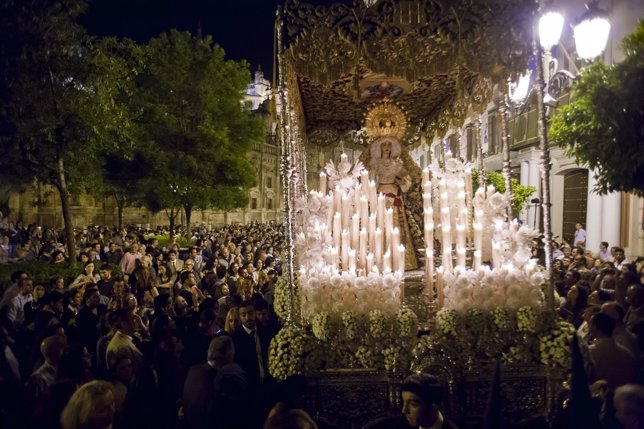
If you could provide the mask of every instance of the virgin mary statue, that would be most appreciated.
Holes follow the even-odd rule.
[[[371,143],[369,149],[369,160],[367,164],[371,177],[376,183],[378,194],[382,193],[385,197],[385,207],[393,209],[394,226],[399,228],[401,241],[405,246],[405,270],[418,269],[418,264],[416,252],[417,247],[414,243],[406,211],[406,197],[415,181],[412,176],[413,173],[420,173],[419,169],[405,152],[407,163],[403,158],[401,142],[395,136],[384,136]]]

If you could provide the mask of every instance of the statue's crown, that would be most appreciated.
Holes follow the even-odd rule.
[[[364,127],[371,142],[381,137],[388,136],[394,137],[400,140],[404,137],[407,126],[407,120],[406,115],[402,108],[387,98],[386,98],[372,105],[365,115],[364,122]]]

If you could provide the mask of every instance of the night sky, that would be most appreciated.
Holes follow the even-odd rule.
[[[276,9],[284,0],[88,0],[89,7],[86,15],[81,18],[81,22],[93,35],[127,37],[143,43],[156,36],[173,28],[190,31],[195,34],[200,23],[203,33],[212,35],[215,42],[224,48],[227,58],[235,60],[248,60],[252,74],[260,64],[268,78],[272,76],[273,58],[273,37]],[[329,3],[331,2],[318,0],[309,3]]]

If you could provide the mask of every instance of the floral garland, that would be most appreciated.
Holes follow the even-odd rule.
[[[576,331],[573,325],[565,321],[561,321],[550,331],[540,337],[539,348],[540,353],[539,355],[541,363],[551,366],[557,366],[563,368],[570,368],[571,364],[571,347],[574,335],[576,335]]]
[[[291,325],[283,327],[273,339],[269,347],[269,373],[277,380],[284,380],[291,376],[301,374],[317,368],[321,365],[318,359],[320,355],[316,350],[317,346],[314,340],[301,329],[295,326]]]
[[[284,323],[287,321],[289,304],[289,288],[287,276],[284,275],[279,277],[275,285],[274,290],[273,304],[274,310],[279,319]],[[293,315],[298,315],[300,306],[299,301],[299,294],[298,294],[297,287],[293,292],[294,296],[293,309]]]
[[[447,309],[440,310],[436,315],[436,329],[432,330],[431,334],[420,338],[412,353],[415,366],[419,368],[427,364],[427,359],[449,363],[458,367],[467,368],[479,361],[501,359],[505,364],[536,363],[558,368],[570,368],[570,347],[575,328],[567,322],[561,322],[555,313],[544,311],[540,308],[526,306],[515,310],[504,308],[496,308],[491,311],[474,309],[463,312]]]

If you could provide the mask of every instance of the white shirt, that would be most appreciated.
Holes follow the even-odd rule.
[[[574,240],[574,246],[577,246],[579,242],[583,242],[583,245],[585,245],[587,235],[586,231],[582,228],[579,229],[575,231]]]
[[[7,311],[7,317],[16,325],[21,324],[24,320],[24,305],[34,300],[32,294],[26,295],[26,296],[20,293],[12,299],[8,306]]]

